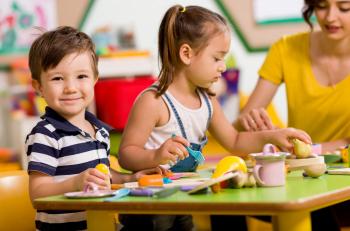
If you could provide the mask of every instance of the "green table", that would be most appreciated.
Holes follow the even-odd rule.
[[[169,214],[226,214],[257,215],[273,215],[273,220],[274,230],[293,231],[302,230],[306,231],[311,229],[310,212],[325,207],[350,199],[350,176],[338,175],[324,175],[317,179],[302,177],[301,172],[297,171],[288,174],[286,185],[281,187],[259,188],[227,189],[217,194],[210,193],[199,195],[189,195],[183,192],[178,192],[167,198],[160,199],[143,197],[125,197],[115,202],[103,202],[103,199],[67,199],[62,195],[43,198],[38,199],[34,201],[34,207],[41,210],[46,209],[80,210],[83,209],[87,210],[88,230],[114,230],[114,218],[113,213]]]

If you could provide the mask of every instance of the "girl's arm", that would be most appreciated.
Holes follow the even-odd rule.
[[[293,147],[290,141],[293,138],[297,138],[307,143],[311,143],[311,138],[303,131],[291,128],[270,130],[254,132],[239,132],[229,123],[224,114],[219,103],[216,98],[212,98],[213,109],[214,113],[210,123],[209,130],[210,132],[222,146],[231,152],[233,152],[238,155],[245,153],[260,152],[266,143],[271,143],[279,147],[284,150],[290,149]]]
[[[169,139],[157,149],[147,150],[144,147],[147,140],[150,135],[153,128],[165,124],[169,119],[169,113],[167,108],[161,97],[156,97],[155,91],[148,91],[139,96],[135,102],[129,116],[128,121],[123,133],[119,151],[119,162],[122,167],[129,170],[136,171],[157,167],[161,164],[165,164],[171,161],[176,162],[177,156],[181,159],[185,158],[188,154],[184,146],[189,144],[186,140],[180,137],[173,138],[169,137]]]
[[[240,131],[253,131],[273,129],[274,127],[265,109],[271,102],[279,86],[271,82],[260,77],[256,86],[239,116],[235,122],[234,121],[234,126]]]

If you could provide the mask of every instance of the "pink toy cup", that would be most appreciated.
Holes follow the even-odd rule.
[[[290,153],[282,152],[277,152],[273,145],[267,144],[264,148],[264,153],[255,153],[249,154],[256,160],[256,164],[253,169],[253,174],[259,186],[264,186],[268,187],[277,186],[281,186],[285,185],[285,157]]]
[[[259,186],[265,186],[269,187],[274,186],[281,186],[285,185],[285,165],[284,160],[257,160],[255,165],[253,169],[253,174]]]

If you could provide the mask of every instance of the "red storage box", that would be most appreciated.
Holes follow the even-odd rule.
[[[127,121],[128,115],[135,100],[139,93],[156,81],[155,78],[151,76],[139,76],[141,77],[129,78],[116,78],[100,79],[95,86],[95,91],[96,107],[97,117],[104,122],[110,125],[118,130],[123,130],[125,126]]]

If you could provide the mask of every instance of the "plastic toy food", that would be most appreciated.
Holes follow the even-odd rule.
[[[326,172],[326,165],[324,164],[314,164],[316,165],[311,165],[304,168],[304,170],[306,174],[306,175],[311,177],[316,178],[322,175]]]
[[[216,168],[212,176],[212,178],[216,178],[220,177],[229,172],[236,171],[241,171],[242,174],[240,174],[236,177],[233,178],[231,182],[232,186],[238,188],[243,186],[246,178],[247,171],[247,167],[243,159],[239,157],[235,156],[227,156],[220,160],[216,167]],[[211,188],[214,193],[219,192],[221,187],[220,184],[215,184],[211,186]],[[223,185],[224,186],[230,182],[224,182]]]
[[[106,179],[106,182],[108,186],[108,188],[111,188],[111,185],[109,173],[110,173],[109,171],[109,167],[106,165],[102,163],[99,163],[99,164],[95,166],[95,168],[104,174],[106,174],[108,177],[108,179]]]
[[[310,144],[307,144],[297,139],[293,139],[292,141],[294,145],[294,153],[298,159],[301,158],[307,158],[311,156],[312,154],[312,148]]]
[[[153,174],[151,175],[143,175],[143,176],[139,178],[138,183],[140,187],[162,187],[163,185],[163,179],[162,175],[158,174]]]
[[[109,170],[108,166],[102,163],[101,163],[97,165],[96,166],[95,168],[101,172],[108,175],[109,174]]]
[[[244,172],[245,173],[247,173],[247,167],[243,159],[237,156],[227,156],[220,160],[216,167],[216,168],[212,176],[212,178],[216,178],[228,172],[230,172],[236,170],[240,170]]]
[[[248,173],[247,175],[247,179],[244,185],[246,187],[255,187],[256,185],[256,181],[253,174],[252,173]]]

